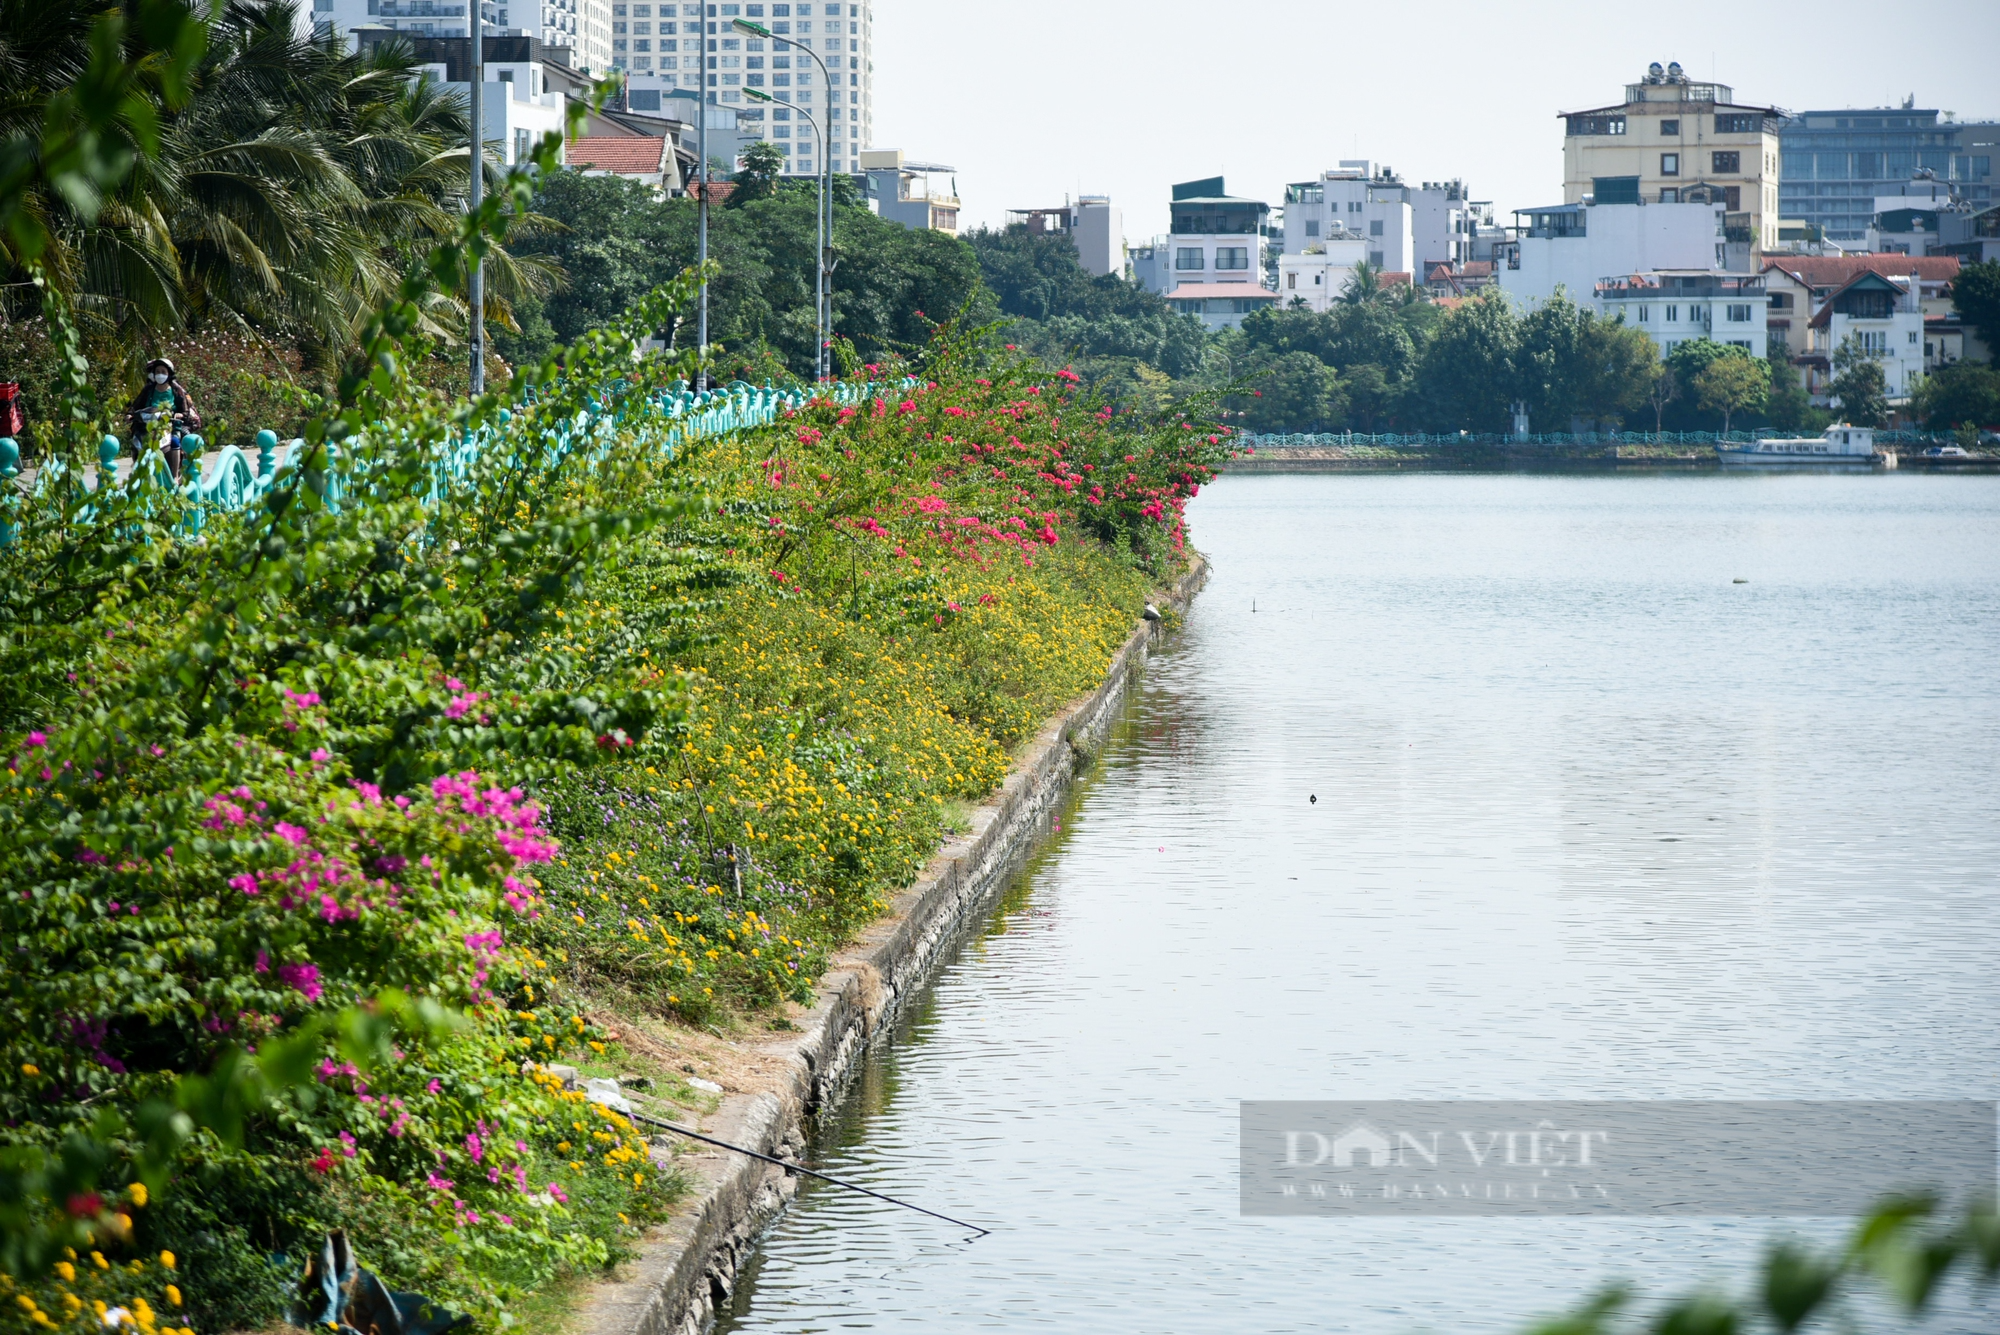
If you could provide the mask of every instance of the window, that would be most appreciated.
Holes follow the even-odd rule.
[[[1384,235],[1384,221],[1380,219],[1373,219],[1369,221],[1369,236],[1379,237]]]
[[[1678,322],[1680,318],[1678,306],[1670,304],[1665,307],[1665,321],[1669,323],[1674,323]]]
[[[1205,267],[1203,253],[1199,247],[1178,247],[1176,251],[1175,270],[1201,270]]]
[[[1752,308],[1750,304],[1729,304],[1726,308],[1726,320],[1732,322],[1746,322],[1750,320]]]
[[[1792,306],[1792,294],[1784,292],[1774,292],[1769,295],[1768,303],[1771,310],[1790,310]]]
[[[1384,263],[1384,252],[1378,250],[1368,251],[1368,263],[1373,267],[1378,269],[1382,267]]]
[[[1320,224],[1317,219],[1305,221],[1305,235],[1309,237],[1316,237],[1320,235]]]
[[[633,32],[640,35],[649,35],[651,32],[651,23],[642,23],[633,24]]]
[[[1752,344],[1750,340],[1741,340],[1733,339],[1728,341],[1728,346],[1736,347],[1746,350],[1752,350]]]
[[[651,43],[649,40],[641,39],[634,42],[634,49],[643,52],[651,51]]]
[[[1245,247],[1219,247],[1216,252],[1216,269],[1221,270],[1245,270],[1249,268],[1249,250]]]
[[[1676,153],[1663,153],[1660,158],[1660,174],[1664,176],[1678,176],[1680,169],[1680,155]]]
[[[1853,336],[1858,338],[1862,353],[1876,356],[1885,355],[1887,351],[1887,331],[1859,331]]]
[[[1660,130],[1663,136],[1678,136],[1680,132],[1680,121],[1676,119],[1663,119],[1660,123]]]
[[[1636,318],[1638,323],[1649,323],[1649,308],[1643,304],[1636,307]]]
[[[1295,290],[1297,286],[1297,273],[1290,273],[1286,275],[1286,285],[1288,290]]]
[[[1662,188],[1659,197],[1659,202],[1663,204],[1679,203],[1679,188]]]
[[[1717,151],[1712,153],[1712,170],[1718,174],[1735,174],[1741,172],[1741,154],[1737,151]]]
[[[1913,345],[1919,341],[1919,334],[1915,331],[1910,331],[1908,335],[1908,342]]]
[[[1729,134],[1752,133],[1759,129],[1757,116],[1748,114],[1718,114],[1715,119],[1715,128],[1717,134]]]

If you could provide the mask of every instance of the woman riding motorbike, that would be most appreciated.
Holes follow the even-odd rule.
[[[180,481],[183,461],[182,436],[201,426],[201,419],[185,386],[178,380],[175,366],[168,358],[156,358],[146,364],[144,385],[127,409],[132,431],[131,445],[135,459],[141,458],[155,423],[164,420],[169,424],[163,450],[172,478]]]

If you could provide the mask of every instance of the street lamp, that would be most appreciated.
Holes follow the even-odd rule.
[[[819,256],[817,303],[818,351],[816,364],[817,378],[823,381],[829,377],[831,306],[830,275],[834,266],[830,250],[832,223],[830,207],[831,193],[830,117],[827,128],[813,121],[820,146]],[[763,26],[740,18],[731,21],[733,31],[795,48],[813,59],[820,69],[830,105],[834,97],[834,85],[825,62],[808,46],[775,34]],[[768,95],[745,89],[756,100],[766,102],[775,101]]]
[[[819,194],[816,209],[817,245],[816,286],[815,290],[817,347],[815,365],[816,379],[824,380],[828,373],[826,349],[830,311],[829,286],[830,261],[828,239],[830,224],[826,176],[818,173]],[[827,133],[815,117],[802,107],[793,107],[799,116],[807,120],[814,130],[819,153],[823,159],[828,147]],[[744,93],[753,100],[762,103],[775,104],[776,98],[759,90],[745,88]]]
[[[698,268],[699,274],[698,331],[698,375],[705,380],[708,354],[708,278],[706,271],[708,252],[709,164],[706,146],[706,135],[709,117],[704,93],[676,89],[668,91],[667,97],[691,99],[697,103],[698,205]],[[706,386],[698,383],[695,388],[700,389]]]
[[[483,97],[484,68],[483,53],[483,0],[470,0],[469,85],[468,109],[471,128],[469,149],[470,173],[468,200],[469,211],[476,215],[482,204],[484,156]],[[476,397],[483,393],[485,386],[484,362],[485,336],[483,317],[484,287],[483,265],[479,250],[479,238],[474,237],[471,248],[468,294],[469,320],[469,395]]]

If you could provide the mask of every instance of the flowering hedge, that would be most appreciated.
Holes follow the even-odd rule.
[[[621,644],[664,655],[690,674],[681,728],[549,791],[566,849],[544,876],[553,908],[532,930],[583,989],[605,982],[693,1020],[727,1007],[807,1000],[829,949],[915,875],[958,812],[1004,778],[1012,752],[1060,706],[1097,685],[1152,589],[1180,568],[1187,502],[1213,475],[1224,439],[1184,415],[1138,424],[1076,394],[1073,375],[941,336],[917,386],[848,405],[818,399],[774,427],[702,444],[685,463],[715,503],[702,516],[652,531],[596,582],[542,648],[593,659]]]
[[[365,1071],[328,1043],[306,1080],[248,1119],[239,1139],[196,1133],[158,1201],[114,1154],[89,1200],[61,1202],[85,1240],[47,1270],[18,1274],[0,1330],[100,1320],[94,1302],[205,1330],[268,1321],[294,1271],[265,1262],[341,1225],[375,1270],[493,1324],[557,1274],[601,1268],[678,1190],[630,1125],[541,1074],[550,1060],[609,1060],[592,1008],[613,992],[695,1019],[807,997],[829,950],[924,862],[963,801],[990,790],[1040,719],[1094,683],[1185,543],[1181,507],[1210,473],[1221,439],[1179,419],[1139,426],[1075,398],[1065,375],[941,337],[913,387],[848,408],[820,398],[777,425],[662,454],[647,391],[682,368],[639,344],[688,293],[683,284],[514,386],[502,438],[439,496],[439,468],[465,432],[501,424],[497,397],[455,407],[402,379],[388,355],[343,386],[343,410],[309,433],[309,454],[259,509],[188,523],[187,500],[143,476],[124,492],[93,491],[62,471],[11,515],[0,613],[0,935],[13,961],[1,984],[0,1095],[11,1153],[59,1152],[105,1109],[138,1109],[241,1051],[277,1046],[392,989],[466,1017],[453,1032],[413,1037]],[[131,1255],[178,1254],[172,1297]],[[618,431],[568,447],[580,411]]]

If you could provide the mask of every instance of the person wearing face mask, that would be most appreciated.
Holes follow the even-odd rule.
[[[178,380],[175,366],[168,358],[156,358],[145,365],[145,383],[127,410],[132,428],[134,458],[140,458],[157,422],[164,421],[169,425],[163,452],[172,476],[177,483],[181,476],[183,455],[181,442],[184,434],[201,426],[200,417],[185,386]]]

